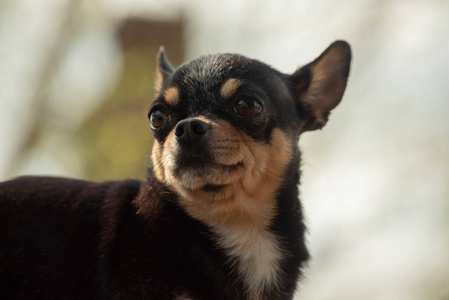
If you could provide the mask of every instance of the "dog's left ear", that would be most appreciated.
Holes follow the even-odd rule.
[[[294,94],[297,102],[297,105],[300,116],[305,122],[302,132],[308,131],[322,128],[326,123],[331,110],[339,104],[342,98],[345,89],[350,68],[351,54],[351,50],[349,44],[344,41],[336,41],[327,48],[317,59],[293,73],[292,77],[295,88]]]
[[[157,93],[160,93],[161,89],[162,89],[163,83],[168,76],[172,73],[173,73],[174,69],[167,57],[164,46],[160,46],[157,56],[157,72],[156,77],[155,88]]]

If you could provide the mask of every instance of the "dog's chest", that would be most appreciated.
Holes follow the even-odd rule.
[[[263,294],[278,288],[280,273],[280,263],[283,256],[283,252],[280,248],[278,239],[273,233],[263,229],[233,230],[221,227],[214,230],[217,240],[218,245],[224,250],[229,259],[229,261],[238,274],[239,279],[243,284],[250,299],[258,300],[263,298]]]

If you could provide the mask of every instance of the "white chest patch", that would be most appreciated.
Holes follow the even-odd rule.
[[[279,242],[274,234],[264,229],[255,229],[244,231],[235,231],[221,227],[214,230],[218,238],[218,245],[225,250],[230,259],[236,259],[236,268],[250,298],[256,300],[261,299],[263,291],[267,289],[276,289],[279,283],[280,267],[280,262],[283,256],[283,253],[279,246]]]

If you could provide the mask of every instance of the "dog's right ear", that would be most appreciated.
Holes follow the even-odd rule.
[[[173,73],[174,69],[170,62],[169,61],[166,54],[165,53],[165,49],[162,45],[159,49],[157,56],[157,72],[155,84],[155,89],[157,93],[160,93],[161,89],[162,89],[163,83],[168,76],[172,73]]]
[[[294,87],[294,94],[299,114],[304,123],[302,128],[302,132],[318,129],[321,129],[326,123],[331,110],[335,108],[340,102],[346,87],[347,79],[349,74],[351,57],[351,50],[349,44],[343,41],[337,41],[332,44],[316,59],[312,62],[296,71],[292,76]]]

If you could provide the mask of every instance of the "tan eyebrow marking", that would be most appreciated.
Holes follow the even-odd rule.
[[[220,90],[220,94],[222,98],[227,99],[228,99],[235,94],[235,93],[241,84],[243,83],[242,80],[234,78],[230,78],[223,84]]]
[[[177,105],[177,104],[179,101],[179,89],[176,87],[172,87],[170,88],[164,92],[164,98],[167,103],[173,106]]]

